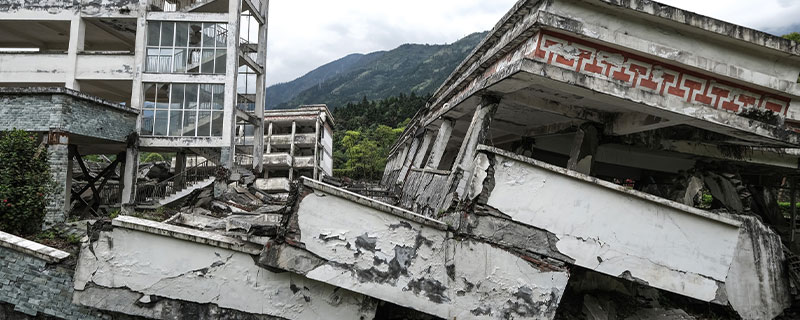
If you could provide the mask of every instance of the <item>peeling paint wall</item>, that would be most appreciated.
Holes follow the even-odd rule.
[[[336,194],[314,190],[300,201],[296,215],[296,230],[289,230],[300,235],[287,245],[268,246],[260,261],[263,264],[296,272],[314,279],[443,318],[498,319],[552,319],[568,278],[568,272],[561,266],[555,265],[547,269],[517,254],[482,241],[455,236],[438,223],[429,222],[420,216],[410,219],[355,202],[357,196],[340,191]]]
[[[212,305],[216,308],[233,310],[256,315],[266,315],[289,319],[318,319],[322,317],[334,319],[371,319],[375,311],[375,303],[361,295],[289,273],[275,273],[256,266],[253,256],[234,251],[118,227],[110,231],[100,232],[98,239],[91,243],[84,243],[75,276],[75,302],[83,305],[132,315],[164,319],[171,318],[170,308],[165,308],[154,297],[200,304]],[[129,303],[115,303],[115,298]],[[138,299],[131,305],[131,297]]]
[[[52,15],[57,15],[63,13],[76,13],[80,12],[82,15],[94,17],[112,17],[135,16],[138,14],[139,4],[139,0],[25,0],[23,1],[4,1],[0,6],[0,13],[17,14],[37,14],[46,13]]]
[[[493,156],[493,173],[484,179],[476,178],[472,195],[482,194],[485,179],[493,179],[493,189],[489,190],[486,205],[519,222],[554,233],[558,240],[556,244],[558,251],[574,260],[574,264],[609,275],[639,281],[648,285],[704,301],[712,301],[723,304],[727,302],[718,293],[727,277],[738,240],[739,230],[735,221],[676,204],[660,198],[636,192],[580,174],[532,160],[527,161],[484,151],[476,157],[476,171],[487,166],[479,164],[490,161]]]

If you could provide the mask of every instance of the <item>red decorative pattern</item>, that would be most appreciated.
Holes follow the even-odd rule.
[[[538,43],[532,58],[556,66],[582,73],[597,75],[624,82],[633,87],[651,91],[663,96],[669,95],[679,97],[687,102],[701,104],[735,113],[751,108],[767,109],[786,117],[791,100],[790,98],[768,94],[758,90],[741,86],[628,53],[555,33],[540,33]]]

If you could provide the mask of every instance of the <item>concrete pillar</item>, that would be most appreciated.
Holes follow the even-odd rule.
[[[455,196],[463,199],[466,194],[466,189],[472,177],[472,173],[474,166],[473,162],[476,155],[477,145],[483,143],[488,133],[491,121],[498,107],[499,101],[496,97],[484,96],[475,112],[469,128],[460,148],[449,177],[448,186],[452,187],[454,183],[456,184],[455,195],[448,196],[448,199],[456,199]],[[443,204],[448,205],[447,201]]]
[[[420,143],[421,138],[417,137],[413,139],[413,140],[408,150],[408,153],[404,159],[402,159],[400,163],[401,167],[401,171],[397,179],[397,185],[401,187],[401,190],[405,180],[405,179],[413,163],[415,156],[418,151]]]
[[[69,135],[62,132],[50,132],[48,136],[48,142],[47,153],[51,176],[56,185],[54,192],[49,197],[46,207],[46,213],[43,228],[48,229],[57,224],[65,222],[71,206],[71,194],[72,174],[73,164],[69,150]]]
[[[293,121],[292,124],[290,146],[290,153],[289,151],[290,158],[289,179],[290,181],[294,180],[294,163],[295,163],[294,159],[295,155],[295,145],[296,125],[296,121]]]
[[[580,126],[574,138],[569,160],[567,165],[567,169],[576,171],[591,176],[593,163],[596,157],[597,149],[599,145],[600,133],[594,125],[587,123]]]
[[[427,130],[423,138],[422,142],[414,159],[413,163],[413,167],[418,168],[422,168],[426,153],[429,148],[430,144],[434,137],[434,132],[431,130]]]
[[[78,52],[83,51],[85,44],[85,23],[79,13],[71,20],[70,27],[70,35],[68,47],[68,63],[65,82],[65,87],[74,90],[80,90],[79,82],[76,80],[77,58]]]
[[[313,179],[320,180],[319,173],[319,167],[320,161],[319,157],[320,153],[320,125],[320,118],[317,118],[315,122],[315,128],[314,151],[314,162]]]
[[[442,158],[446,150],[447,145],[450,139],[455,121],[451,119],[444,119],[438,131],[436,139],[431,150],[430,156],[428,161],[426,167],[430,169],[438,169]]]
[[[226,62],[224,107],[223,124],[223,140],[228,146],[222,148],[220,161],[223,166],[228,169],[234,168],[235,158],[235,132],[237,120],[236,112],[237,104],[237,80],[239,56],[239,26],[241,7],[241,1],[228,1],[228,33],[226,48]]]
[[[265,153],[267,153],[267,154],[271,153],[271,140],[273,128],[273,123],[271,122],[270,121],[267,125],[267,135],[265,145],[266,143],[265,149]]]
[[[176,161],[175,165],[175,169],[174,173],[179,176],[175,178],[176,189],[183,189],[186,185],[186,176],[182,174],[186,171],[187,163],[187,156],[185,151],[181,150],[176,153],[175,161]]]
[[[129,215],[134,213],[136,198],[135,198],[138,175],[139,154],[138,141],[136,143],[128,146],[125,155],[125,166],[123,171],[122,182],[123,184],[121,202],[122,212]]]
[[[263,72],[256,75],[256,84],[255,115],[259,120],[260,127],[255,128],[254,133],[253,160],[253,168],[256,173],[263,172],[264,136],[264,116],[266,84],[266,74]],[[258,49],[256,63],[262,66],[262,71],[266,69],[267,52],[266,47],[268,31],[268,25],[267,21],[268,17],[264,18],[265,23],[259,25],[258,42],[260,44]],[[269,0],[264,0],[260,9],[261,14],[268,12]]]

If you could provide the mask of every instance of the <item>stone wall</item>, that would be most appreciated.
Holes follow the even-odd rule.
[[[70,164],[68,145],[62,145],[58,144],[48,146],[48,162],[52,179],[56,182],[56,188],[52,194],[48,196],[49,198],[45,208],[46,212],[44,226],[49,227],[62,222],[66,221],[67,214],[68,210],[67,203],[71,182],[71,172],[72,168]]]
[[[62,88],[9,88],[0,90],[0,125],[0,130],[21,129],[28,131],[47,132],[54,128],[69,133],[119,142],[125,142],[126,137],[136,130],[136,122],[137,114],[135,110],[119,106],[75,91]]]
[[[14,306],[13,311],[32,316],[46,315],[64,319],[106,319],[97,312],[87,308],[71,304],[73,291],[72,284],[73,271],[60,265],[50,264],[42,259],[4,247],[0,247],[0,303],[6,303]]]

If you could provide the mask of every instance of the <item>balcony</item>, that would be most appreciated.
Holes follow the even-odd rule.
[[[295,134],[294,144],[298,146],[313,146],[316,138],[316,134],[312,133],[308,133],[304,134]],[[265,140],[265,143],[269,142],[273,146],[289,146],[291,141],[291,135],[288,134],[284,135],[272,135],[271,140]]]
[[[292,162],[291,161],[291,156],[287,153],[282,152],[280,153],[272,153],[264,155],[264,166],[277,167],[290,167]]]
[[[314,157],[312,156],[307,156],[303,157],[295,157],[294,166],[296,168],[313,168],[314,166]]]

